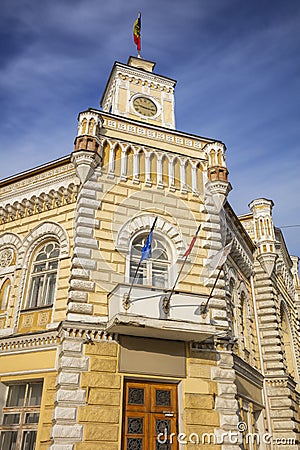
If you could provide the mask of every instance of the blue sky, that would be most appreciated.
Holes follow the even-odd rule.
[[[248,212],[248,202],[257,197],[272,198],[275,203],[274,218],[278,226],[300,225],[299,199],[300,95],[300,0],[151,0],[108,0],[2,0],[0,24],[0,102],[1,114],[0,179],[71,153],[76,132],[78,112],[89,107],[99,108],[99,102],[108,76],[114,61],[127,62],[128,56],[136,53],[132,38],[132,26],[139,9],[142,13],[142,57],[158,62],[155,71],[178,80],[176,91],[177,129],[224,141],[226,145],[230,179],[233,186],[229,199],[237,214]],[[299,228],[283,228],[290,253],[300,255]]]

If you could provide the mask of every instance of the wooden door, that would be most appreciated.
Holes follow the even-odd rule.
[[[166,384],[126,381],[125,386],[124,417],[123,428],[123,450],[177,450],[177,386],[173,384]],[[174,434],[172,439],[171,433]]]

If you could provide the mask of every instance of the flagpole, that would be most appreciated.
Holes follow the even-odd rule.
[[[125,310],[128,310],[130,306],[130,296],[133,286],[134,282],[136,278],[141,265],[142,260],[142,256],[138,264],[134,275],[128,292],[124,294],[123,299],[123,306]]]
[[[172,296],[174,292],[178,281],[189,256],[194,245],[198,234],[200,230],[201,226],[201,223],[198,227],[196,232],[192,240],[188,249],[185,253],[185,258],[180,269],[170,293],[168,297],[167,295],[164,299],[163,307],[165,314],[168,314],[170,306],[170,301]]]
[[[142,254],[140,260],[138,264],[133,278],[128,293],[125,293],[123,297],[123,306],[125,310],[128,310],[130,306],[130,296],[133,286],[134,282],[136,278],[141,265],[142,261],[150,257],[151,257],[151,251],[152,237],[153,233],[158,217],[156,216],[153,223],[148,236],[145,244],[142,249]]]
[[[201,313],[203,317],[206,313],[207,307],[209,302],[212,297],[214,290],[218,281],[224,264],[220,266],[220,268],[217,276],[214,283],[208,298],[205,304],[203,305],[202,303],[201,312]]]
[[[143,258],[141,258],[137,266],[134,276],[132,280],[132,284],[131,282],[130,288],[127,294],[130,299],[130,295],[133,287],[134,282],[136,278],[141,265],[142,259]]]
[[[164,297],[163,309],[164,309],[165,314],[168,314],[170,308],[170,304],[171,298],[174,292],[178,281],[180,277],[187,260],[189,255],[187,255],[184,260],[181,267],[179,272],[177,276],[174,284],[169,295],[169,296]]]

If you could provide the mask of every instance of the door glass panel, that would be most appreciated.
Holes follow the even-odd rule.
[[[136,404],[143,405],[144,403],[144,389],[138,388],[129,388],[128,395],[128,403],[131,404]]]
[[[143,450],[143,440],[140,438],[127,438],[127,450]]]
[[[156,405],[159,406],[170,406],[171,404],[171,392],[168,390],[156,390]]]
[[[128,418],[128,422],[127,431],[129,434],[143,434],[143,418]]]
[[[170,433],[170,420],[164,419],[160,419],[162,420],[156,420],[156,434],[164,433],[165,434],[169,435]]]

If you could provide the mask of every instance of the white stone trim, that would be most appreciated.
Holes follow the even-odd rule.
[[[16,255],[16,265],[20,264],[19,260],[19,256],[22,250],[22,241],[20,237],[17,234],[8,232],[3,234],[0,237],[0,246],[1,250],[5,248],[6,247],[12,247],[15,251]]]
[[[47,221],[35,227],[26,237],[23,242],[22,251],[22,264],[27,267],[29,259],[35,247],[45,240],[52,238],[58,240],[60,247],[60,258],[64,258],[69,256],[70,244],[68,235],[65,229],[60,224],[51,221]]]
[[[130,243],[134,235],[143,231],[144,230],[150,230],[151,227],[156,216],[152,214],[141,214],[134,218],[127,221],[121,228],[118,233],[115,241],[115,245],[116,249],[122,253],[128,253],[130,248]],[[177,255],[175,259],[177,259],[187,247],[187,244],[180,230],[174,225],[163,217],[158,216],[157,224],[155,229],[164,235],[166,235],[173,244],[173,245],[176,250]]]

